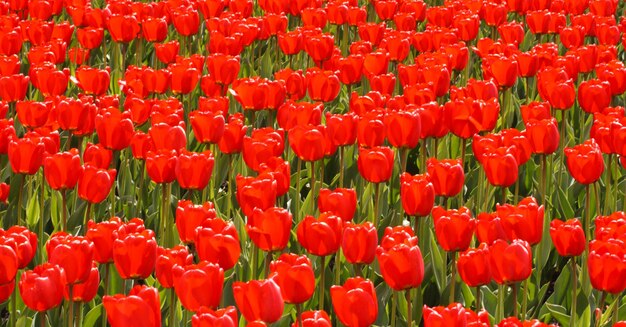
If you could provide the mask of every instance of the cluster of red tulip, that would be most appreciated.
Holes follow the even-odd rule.
[[[623,62],[626,39],[625,3],[617,0],[172,0],[156,2],[61,0],[8,0],[0,2],[0,204],[4,219],[0,231],[0,308],[8,314],[7,325],[147,327],[174,326],[425,326],[624,326],[621,302],[626,288],[626,212],[626,191],[621,189],[626,161],[626,66]]]

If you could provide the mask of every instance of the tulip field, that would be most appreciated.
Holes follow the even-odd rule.
[[[626,323],[626,1],[614,0],[335,0],[0,0],[0,327],[235,327],[356,327],[379,326],[404,327],[625,327]]]

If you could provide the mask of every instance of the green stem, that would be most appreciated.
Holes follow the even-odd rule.
[[[340,281],[341,273],[342,250],[343,249],[339,248],[335,255],[334,268],[335,276],[334,285],[340,285],[341,279]]]
[[[602,292],[600,302],[597,308],[599,311],[597,315],[596,313],[596,322],[595,326],[598,327],[602,326],[601,325],[601,319],[602,313],[605,305],[606,295],[607,297],[607,292]]]
[[[451,304],[455,302],[455,297],[456,279],[456,275],[457,271],[456,266],[456,259],[457,253],[453,251],[451,261],[451,268],[450,287],[449,304]]]
[[[66,189],[61,190],[62,202],[62,230],[64,233],[67,229],[67,206]],[[40,227],[40,235],[44,236],[43,235],[42,231],[43,227],[43,224],[41,224]],[[86,229],[86,226],[83,227]]]
[[[168,323],[168,327],[172,327],[175,325],[176,319],[176,301],[177,299],[174,288],[170,288],[170,298],[171,302],[170,302],[168,319],[169,319]]]
[[[296,308],[297,316],[298,327],[303,327],[302,312],[302,304],[300,303],[298,304],[296,304]]]
[[[68,320],[68,327],[74,327],[74,309],[73,294],[72,289],[73,291],[73,286],[71,283],[69,286],[69,292],[68,305],[69,309]]]
[[[256,246],[252,245],[251,246],[252,255],[251,264],[251,275],[250,280],[252,280],[257,278],[257,269],[259,258],[259,250]]]
[[[17,225],[22,226],[24,225],[23,220],[22,200],[23,196],[23,191],[25,183],[26,175],[22,174],[20,174],[21,177],[20,186],[18,190],[17,211]]]
[[[273,256],[271,251],[269,251],[266,253],[265,262],[265,272],[266,278],[269,278],[270,276],[270,264],[273,259]]]
[[[339,187],[342,188],[343,188],[344,182],[344,148],[342,145],[339,149],[339,175],[340,173],[339,180]]]
[[[609,208],[610,203],[612,180],[612,154],[608,154],[607,167],[607,178],[605,182],[605,198],[604,211],[607,212],[612,212],[610,206]]]
[[[14,281],[15,284],[13,294],[11,295],[10,308],[11,309],[10,316],[10,326],[12,327],[16,327],[17,317],[17,299],[18,293],[17,295],[18,283],[18,278],[16,277]]]
[[[166,215],[166,206],[167,188],[167,184],[162,182],[161,187],[162,194],[161,203],[161,216],[159,224],[159,230],[158,239],[163,247],[167,246],[166,245],[165,240],[166,239],[164,233],[165,235]]]
[[[504,285],[498,285],[498,304],[496,312],[496,316],[495,318],[497,322],[503,321],[502,320],[504,316]]]
[[[401,170],[402,172],[406,172],[408,159],[409,151],[409,149],[404,147],[400,149],[400,156]]]
[[[83,319],[83,313],[84,305],[81,303],[77,303],[78,305],[78,311],[76,321],[76,326],[81,327],[84,325],[82,323]]]
[[[528,296],[529,282],[529,278],[527,278],[523,283],[523,290],[522,309],[522,313],[521,311],[522,317],[521,316],[523,322],[524,321],[526,320],[527,310]]]
[[[479,312],[482,308],[482,303],[480,286],[479,286],[477,287],[476,288],[476,309],[475,307],[476,312]]]
[[[324,310],[325,280],[325,272],[326,256],[323,256],[319,259],[321,259],[321,266],[319,286],[319,292],[318,294],[319,298],[318,302],[319,306],[319,310]]]
[[[619,311],[621,295],[623,295],[620,293],[615,296],[615,300],[616,302],[614,306],[615,309],[614,309],[612,317],[612,325],[614,325],[618,322],[619,316]]]
[[[515,283],[511,285],[512,289],[513,305],[514,310],[513,313],[514,317],[518,317],[519,313],[518,308],[518,303],[517,299],[518,291],[518,287],[517,283]]]
[[[412,309],[412,304],[411,289],[407,289],[405,292],[405,296],[407,304],[407,325],[408,327],[412,327],[413,326]]]
[[[507,187],[503,186],[502,187],[502,203],[505,204],[507,203]]]
[[[585,220],[584,224],[585,230],[585,235],[587,240],[590,240],[591,235],[590,234],[591,215],[590,214],[590,187],[588,183],[585,187]]]
[[[396,291],[391,291],[393,292],[392,299],[392,305],[390,313],[390,322],[391,322],[390,326],[392,327],[396,327],[396,316],[398,297],[398,292]]]
[[[110,271],[110,263],[106,263],[104,267],[103,291],[103,296],[109,295],[108,294],[109,285]],[[101,318],[102,323],[102,327],[106,327],[107,324],[106,311],[102,305],[101,311],[101,315],[102,319]]]
[[[86,210],[85,214],[83,227],[88,225],[89,218],[90,220],[92,205],[94,205],[90,202],[89,203],[88,201]]]
[[[427,154],[426,143],[426,139],[422,139],[420,142],[420,161],[419,172],[422,174],[426,172],[426,160]]]
[[[381,183],[376,183],[375,190],[375,197],[374,216],[373,223],[375,227],[378,227],[379,210],[380,198],[380,191]]]
[[[570,258],[570,264],[572,272],[572,296],[571,309],[570,322],[570,326],[576,326],[577,316],[577,307],[576,309],[577,301],[577,290],[578,282],[577,271],[577,267],[575,257]]]
[[[46,325],[46,311],[42,311],[41,313],[40,311],[40,327],[45,327]]]
[[[302,163],[301,159],[297,158],[297,169],[296,180],[295,201],[295,208],[294,217],[296,217],[296,221],[298,224],[301,220],[300,213],[300,205],[301,199],[300,195],[301,181],[301,169]]]

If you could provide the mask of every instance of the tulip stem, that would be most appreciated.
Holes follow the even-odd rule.
[[[454,252],[452,253],[451,264],[450,291],[449,300],[449,304],[451,304],[455,302],[455,297],[456,279],[456,275],[457,271],[456,266],[456,258],[457,254],[458,253]]]
[[[168,327],[173,327],[175,323],[176,319],[175,320],[176,312],[176,297],[175,290],[172,286],[172,288],[170,288],[170,298],[171,302],[170,302],[168,319],[169,319],[168,323]]]
[[[302,163],[301,159],[297,158],[297,172],[296,179],[295,202],[295,210],[294,215],[296,218],[296,223],[300,222],[300,200],[301,174],[301,169]]]
[[[311,161],[310,164],[310,191],[312,196],[315,197],[316,176],[315,175],[315,161]],[[311,201],[311,203],[314,203],[314,201]],[[313,198],[310,199],[313,200]]]
[[[335,254],[334,269],[335,275],[334,284],[336,285],[340,285],[341,269],[341,264],[342,250],[340,247],[337,252]]]
[[[514,283],[510,286],[512,287],[513,307],[513,316],[517,318],[518,318],[519,313],[518,306],[518,284],[516,283]]]
[[[73,327],[74,325],[74,311],[73,292],[73,284],[70,284],[69,287],[68,307],[69,308],[68,321],[68,327]]]
[[[610,203],[609,199],[611,195],[612,173],[612,154],[608,154],[607,167],[607,178],[605,184],[605,202],[604,206],[605,212],[611,212],[610,207],[609,208]]]
[[[480,286],[477,286],[476,289],[476,300],[475,298],[476,303],[475,307],[476,312],[478,312],[482,309],[482,305],[481,292]]]
[[[17,225],[22,226],[23,224],[22,199],[23,195],[23,191],[25,183],[26,175],[22,174],[20,174],[21,177],[20,186],[18,190],[17,212]]]
[[[251,245],[252,256],[251,261],[251,280],[257,278],[257,269],[259,258],[258,249],[255,245]]]
[[[87,225],[91,215],[92,202],[88,202],[85,214],[83,227],[86,228]]]
[[[599,311],[596,315],[596,321],[595,325],[596,327],[600,327],[601,325],[601,318],[606,299],[607,293],[606,291],[603,291],[601,297],[599,304],[597,308]]]
[[[378,227],[379,210],[380,196],[380,191],[381,183],[376,183],[375,190],[375,194],[374,213],[374,217],[373,221],[374,227]]]
[[[339,175],[340,173],[339,180],[339,187],[342,188],[343,188],[344,182],[344,148],[345,147],[341,146],[339,148]]]
[[[590,187],[588,183],[585,187],[585,235],[587,240],[590,240],[590,222],[591,218],[590,213]]]
[[[577,271],[577,267],[575,257],[570,258],[570,264],[572,272],[572,300],[571,307],[570,326],[576,326],[577,314],[577,307],[576,309],[577,301],[577,290],[578,282]]]
[[[270,276],[270,265],[273,259],[273,253],[270,251],[269,250],[266,254],[265,263],[265,272],[266,278],[269,278]]]
[[[504,289],[505,289],[503,285],[498,285],[498,303],[496,312],[495,321],[499,322],[503,319],[504,315]]]
[[[17,316],[17,299],[18,293],[17,295],[18,284],[18,280],[17,275],[14,281],[15,285],[14,288],[13,293],[11,296],[10,306],[11,310],[10,315],[10,325],[11,327],[15,327],[16,326]]]
[[[405,296],[407,304],[407,325],[408,327],[412,327],[413,326],[412,309],[412,304],[411,289],[407,289],[405,292]]]
[[[61,190],[62,202],[62,230],[64,233],[67,229],[67,206],[66,189]],[[42,229],[43,227],[43,221],[41,225],[40,223],[40,237],[43,237]],[[84,227],[86,232],[86,224]]]
[[[621,293],[620,293],[616,295],[615,298],[616,304],[615,302],[612,318],[612,325],[614,326],[618,321],[620,303]]]
[[[319,310],[324,310],[324,306],[325,278],[325,272],[326,256],[322,256],[321,259],[321,267],[319,285],[319,295],[318,293],[319,298],[318,302],[319,306]]]
[[[298,327],[303,327],[302,314],[302,304],[300,303],[298,304],[296,304],[296,308],[297,316]]]
[[[398,297],[398,292],[394,290],[392,296],[392,304],[390,314],[390,326],[392,327],[396,327],[396,316]]]
[[[109,295],[108,294],[109,285],[110,271],[110,263],[106,263],[104,267],[103,291],[103,296]],[[101,318],[102,323],[102,327],[106,327],[107,323],[107,317],[105,308],[102,306],[101,310],[101,314],[102,320]]]
[[[409,149],[404,147],[403,146],[400,150],[400,160],[402,172],[406,172],[408,159],[409,151]]]
[[[40,311],[40,327],[45,327],[46,325],[46,311],[42,311],[41,313]]]
[[[505,204],[507,203],[507,188],[506,186],[502,186],[502,203]]]
[[[523,289],[522,310],[522,321],[526,321],[527,309],[528,289],[529,287],[529,278],[527,278],[523,283]]]

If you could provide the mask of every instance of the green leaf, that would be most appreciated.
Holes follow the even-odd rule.
[[[29,198],[26,210],[26,219],[28,226],[35,226],[38,221],[39,221],[40,217],[40,211],[39,196],[38,194],[30,197]]]
[[[552,316],[554,318],[558,321],[561,326],[565,327],[569,326],[569,321],[570,317],[567,311],[563,306],[555,304],[547,303],[546,302],[546,307]]]
[[[435,239],[431,233],[430,250],[432,257],[432,265],[438,289],[439,289],[440,293],[444,288],[446,284],[446,270],[447,266],[444,261],[443,256]]]
[[[85,316],[83,322],[83,327],[93,327],[101,324],[101,319],[103,319],[102,315],[103,309],[102,304],[98,304],[89,311]]]

